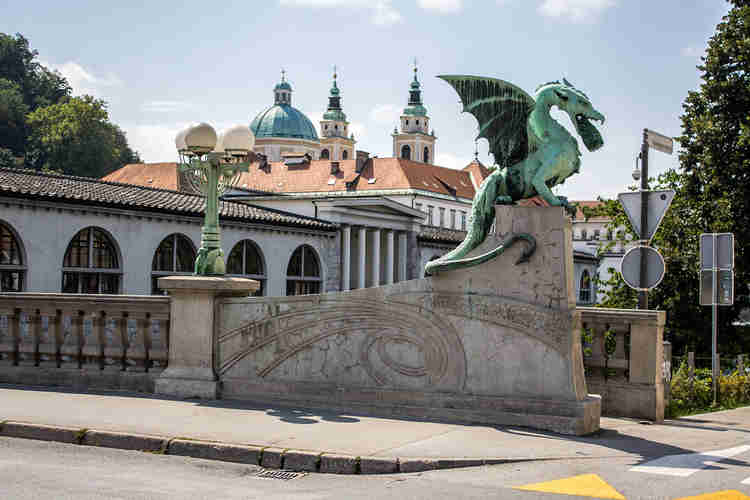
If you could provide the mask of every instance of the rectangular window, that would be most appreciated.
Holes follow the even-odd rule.
[[[451,209],[450,212],[450,228],[452,229],[456,229],[456,211],[455,209]]]
[[[461,214],[461,229],[462,231],[466,231],[467,219],[467,213],[464,211],[462,211]]]
[[[594,239],[599,241],[601,233],[599,229],[595,229],[597,230],[594,230]]]
[[[415,209],[421,211],[422,211],[422,203],[415,203]]]
[[[445,208],[440,207],[439,210],[439,226],[441,227],[445,227]]]
[[[428,206],[428,217],[427,224],[431,226],[434,225],[434,207],[432,206]]]

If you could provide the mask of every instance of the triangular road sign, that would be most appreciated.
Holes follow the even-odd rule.
[[[675,195],[675,191],[671,190],[659,190],[657,191],[646,191],[648,198],[648,209],[645,240],[650,241],[658,229],[661,222]],[[635,191],[631,192],[618,194],[618,198],[637,235],[637,239],[642,239],[641,223],[642,191]]]

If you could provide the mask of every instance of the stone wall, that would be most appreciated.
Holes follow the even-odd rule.
[[[528,263],[515,265],[525,244],[520,242],[496,259],[476,267],[423,279],[343,293],[277,298],[225,298],[218,301],[218,335],[216,340],[215,367],[224,397],[284,401],[331,408],[364,410],[379,413],[536,427],[571,434],[586,434],[599,429],[600,398],[587,395],[580,344],[580,317],[575,308],[570,222],[560,208],[497,207],[497,229],[475,253],[496,247],[508,232],[527,232],[535,235],[538,250]]]
[[[16,293],[0,295],[0,382],[14,384],[64,386],[78,388],[120,389],[153,392],[155,381],[167,365],[170,318],[168,297],[43,294]]]
[[[593,341],[589,347],[590,353],[584,360],[588,390],[602,396],[602,414],[609,416],[640,418],[661,422],[664,418],[663,334],[666,315],[665,311],[607,309],[603,308],[580,308],[583,326],[590,329],[593,335]],[[605,359],[604,335],[610,330],[616,338],[616,350],[609,360]]]

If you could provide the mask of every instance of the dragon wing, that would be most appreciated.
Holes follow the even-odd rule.
[[[524,159],[528,153],[529,144],[527,132],[527,119],[535,105],[535,100],[523,90],[508,82],[492,78],[462,75],[442,75],[438,77],[449,83],[458,93],[464,107],[463,111],[471,113],[478,121],[480,129],[477,138],[486,138],[489,142],[489,148],[499,166],[510,166]]]

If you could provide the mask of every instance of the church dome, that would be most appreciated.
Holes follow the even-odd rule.
[[[303,113],[290,105],[282,104],[275,104],[258,114],[252,122],[250,128],[256,138],[275,137],[296,138],[317,141],[319,140],[316,130],[309,118]]]

